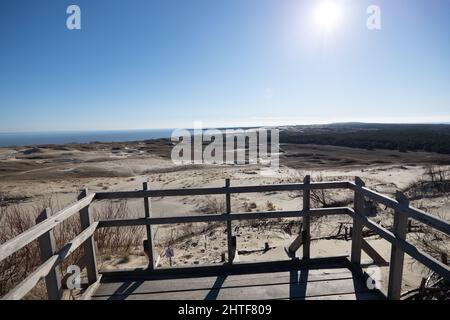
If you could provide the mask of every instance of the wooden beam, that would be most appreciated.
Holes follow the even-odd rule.
[[[306,214],[303,218],[302,231],[301,231],[303,247],[303,259],[306,261],[310,259],[310,216]],[[305,186],[303,190],[303,212],[310,212],[310,200],[311,180],[309,175],[306,175],[303,182]]]
[[[361,243],[361,247],[364,252],[373,260],[376,265],[381,266],[386,266],[390,264],[372,247],[364,238],[362,238]]]
[[[49,300],[60,300],[62,296],[61,275],[61,271],[58,265],[48,271],[50,272],[45,276],[46,290],[47,288],[47,295]],[[40,253],[40,258],[43,263],[52,257],[56,252],[56,243],[53,228],[42,235],[38,238]],[[39,224],[47,219],[51,216],[51,212],[48,208],[44,210],[40,214],[36,219],[36,223]]]
[[[184,223],[210,222],[215,221],[231,221],[280,218],[298,218],[306,215],[313,216],[318,216],[337,215],[348,214],[348,208],[344,207],[337,207],[333,208],[317,208],[311,209],[307,212],[301,211],[273,211],[263,212],[241,213],[214,215],[181,216],[175,217],[147,218],[124,219],[116,220],[103,220],[99,221],[99,228],[112,227],[125,227],[147,225],[181,224]]]
[[[288,253],[293,256],[295,256],[296,252],[300,247],[302,245],[303,241],[304,233],[303,235],[302,230],[300,230],[300,234],[294,240],[291,244],[288,249]]]
[[[390,299],[399,300],[401,295],[401,290],[403,274],[404,258],[404,251],[399,247],[393,244],[391,248],[391,254],[389,275],[388,292],[388,298]],[[407,215],[402,212],[395,210],[394,215],[394,223],[393,230],[396,237],[401,240],[406,240],[408,219]],[[405,206],[409,206],[409,201],[403,193],[397,191],[396,196],[396,200],[401,204]]]
[[[361,247],[363,226],[359,220],[354,218],[353,220],[352,235],[351,258],[351,262],[356,265],[360,265],[361,259]],[[354,201],[355,215],[365,215],[364,204],[364,196],[356,191],[354,193]],[[358,177],[355,177],[355,184],[362,187],[366,184]]]
[[[382,238],[402,249],[406,253],[430,269],[437,273],[448,281],[450,281],[450,267],[444,264],[440,261],[423,252],[418,249],[413,245],[406,241],[398,238],[393,233],[374,222],[368,218],[364,216],[359,215],[355,215],[354,210],[347,208],[349,216],[356,217],[364,225]]]
[[[101,282],[102,276],[100,274],[96,282],[90,285],[83,293],[80,300],[90,300],[92,296],[98,288]]]
[[[232,264],[234,260],[236,248],[236,244],[234,243],[233,247],[233,240],[232,225],[231,220],[227,220],[226,225],[227,223],[227,238],[228,260],[228,264]],[[231,194],[228,192],[225,193],[226,199],[226,214],[229,215],[231,214]],[[225,184],[225,188],[227,191],[230,187],[230,179],[226,179]],[[234,242],[237,240],[235,239],[234,238]]]
[[[409,217],[414,219],[448,235],[450,235],[450,223],[435,216],[421,210],[409,206],[405,206],[393,199],[384,195],[361,186],[359,186],[354,183],[349,183],[350,188],[359,193],[369,198],[374,201],[393,209],[405,213]]]
[[[37,239],[38,237],[52,229],[63,221],[79,211],[86,206],[89,205],[95,196],[95,194],[91,194],[82,200],[75,203],[63,209],[50,217],[44,221],[36,225],[28,230],[24,232],[0,246],[0,262],[6,258],[17,251],[24,247],[31,242]]]
[[[147,244],[146,252],[148,256],[149,260],[149,268],[154,270],[155,266],[154,253],[153,241],[151,225],[146,225]],[[147,196],[145,199],[144,197],[144,209],[145,213],[144,213],[146,218],[151,218],[151,205],[150,200]],[[143,190],[148,190],[148,183],[144,181],[143,186]]]
[[[140,191],[107,192],[100,192],[96,193],[96,200],[115,199],[140,198],[183,196],[224,194],[228,191],[230,194],[247,193],[258,193],[280,191],[294,191],[303,190],[304,186],[303,184],[281,184],[277,185],[242,186],[231,187],[226,189],[224,188],[200,188],[178,189],[168,189]],[[312,190],[321,189],[344,189],[349,188],[349,182],[345,181],[330,182],[321,182],[311,183],[310,187]]]
[[[2,300],[19,300],[23,298],[27,293],[33,289],[40,280],[52,271],[58,260],[58,256],[54,256],[42,264],[26,278],[22,281],[13,289],[4,296],[3,295]]]
[[[67,244],[54,255],[42,264],[33,272],[26,278],[22,281],[12,290],[1,299],[3,300],[17,300],[21,299],[37,284],[39,280],[48,275],[56,266],[60,264],[83,243],[92,236],[98,226],[98,222],[94,222],[89,228],[85,230],[81,233],[69,243]]]
[[[86,260],[86,267],[88,279],[89,283],[91,284],[96,282],[98,278],[98,273],[96,261],[95,244],[94,237],[92,236],[83,243],[84,248],[84,253],[86,257],[85,262]],[[89,205],[79,211],[80,215],[81,230],[86,230],[92,225],[93,221],[91,212],[90,212]],[[81,192],[77,200],[81,200],[84,198],[88,197],[88,190],[84,188]]]

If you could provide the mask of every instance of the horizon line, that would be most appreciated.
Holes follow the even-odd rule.
[[[342,124],[374,124],[411,125],[450,125],[450,122],[445,121],[441,122],[376,122],[354,121],[337,121],[339,122],[313,123],[282,124],[268,125],[255,125],[233,126],[206,126],[201,129],[225,129],[248,128],[271,127],[284,127],[307,126],[314,126]],[[93,129],[61,130],[43,130],[9,131],[0,131],[0,134],[42,134],[46,133],[50,134],[65,133],[77,133],[100,132],[108,132],[147,131],[173,130],[180,129],[193,130],[195,127],[186,127],[182,128],[172,127],[166,127],[162,128],[147,128],[125,129]]]

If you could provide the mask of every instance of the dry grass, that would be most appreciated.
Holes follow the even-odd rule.
[[[425,171],[423,175],[409,185],[404,191],[410,200],[414,200],[426,198],[433,198],[443,196],[447,196],[450,191],[450,171],[441,167],[437,166],[429,166]]]
[[[0,244],[10,240],[34,226],[36,217],[46,208],[50,208],[52,212],[56,212],[65,206],[56,202],[53,195],[43,197],[31,208],[18,204],[0,203]],[[41,261],[39,253],[38,241],[34,241],[0,263],[0,296],[5,294],[38,267]],[[142,241],[144,237],[144,227],[101,229],[96,232],[95,237],[100,255],[113,252],[124,255],[129,254],[138,246],[142,246]],[[81,229],[78,215],[74,215],[57,226],[54,230],[57,250],[80,234]],[[109,201],[93,212],[94,219],[123,219],[129,217],[129,213],[126,202],[122,201],[118,203]],[[62,273],[71,264],[75,264],[83,255],[83,249],[79,248],[69,256],[61,267]],[[42,282],[26,298],[39,299],[45,298],[46,293]]]
[[[201,205],[201,210],[203,213],[212,214],[221,214],[226,212],[226,206],[225,201],[223,198],[219,199],[216,197],[209,196],[205,198],[205,199],[202,206]]]
[[[96,231],[95,238],[100,255],[103,254],[131,254],[137,247],[141,247],[145,234],[145,228],[141,226],[136,226],[134,227],[124,227],[104,228]],[[117,220],[130,218],[137,215],[131,213],[125,200],[117,202],[113,201],[107,201],[97,208],[93,209],[93,217],[95,221],[102,220]]]

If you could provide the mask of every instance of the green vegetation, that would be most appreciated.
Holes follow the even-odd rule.
[[[292,129],[285,130],[280,133],[280,143],[312,144],[340,146],[365,149],[369,150],[378,149],[398,150],[402,152],[413,151],[421,151],[434,152],[444,154],[450,154],[450,125],[442,124],[372,124],[349,123],[345,124],[334,124],[323,126],[314,126],[296,127]]]

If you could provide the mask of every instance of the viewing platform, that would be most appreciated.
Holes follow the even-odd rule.
[[[215,299],[244,300],[289,299],[299,300],[320,299],[400,299],[403,274],[404,254],[406,253],[444,279],[450,282],[450,267],[444,262],[440,261],[421,251],[406,239],[408,220],[413,219],[450,236],[450,224],[442,219],[410,206],[407,198],[398,191],[395,200],[366,188],[362,180],[312,183],[307,175],[303,183],[232,187],[227,179],[224,187],[212,188],[148,190],[146,182],[140,191],[108,192],[90,193],[86,190],[82,191],[77,202],[52,215],[48,209],[41,213],[37,225],[0,246],[0,262],[35,240],[39,241],[42,263],[39,267],[2,298],[5,299],[21,299],[44,277],[49,299],[59,300],[63,297],[62,292],[65,286],[59,265],[79,246],[84,247],[83,267],[87,276],[84,280],[85,288],[82,299],[106,299],[110,300],[141,299],[211,300]],[[159,267],[155,255],[151,226],[190,223],[197,222],[223,222],[227,227],[227,260],[222,264],[167,267]],[[242,262],[237,261],[237,238],[233,234],[232,222],[236,221],[279,218],[302,219],[302,228],[295,241],[286,244],[286,258],[280,261]],[[98,272],[94,234],[96,230],[103,228],[124,228],[133,226],[146,226],[147,236],[144,247],[150,262],[147,268]],[[311,257],[310,249],[311,243],[310,233],[311,217],[348,214],[353,220],[351,235],[351,252],[350,256]],[[225,195],[226,211],[222,214],[167,217],[151,217],[150,198],[157,197],[192,196],[197,195]],[[276,192],[299,191],[303,193],[303,206],[299,210],[240,213],[231,213],[231,194]],[[92,202],[107,199],[125,199],[142,198],[144,207],[142,218],[93,221],[89,207]],[[310,208],[310,191],[327,189],[351,189],[354,193],[353,207]],[[63,221],[79,213],[82,232],[58,251],[55,247],[53,229]],[[369,265],[389,265],[389,278],[387,293],[374,288],[372,278],[363,270],[368,265],[360,263],[362,250],[372,259]],[[368,218],[365,198],[395,210],[392,232]],[[390,262],[385,261],[363,237],[363,226],[391,244]]]

